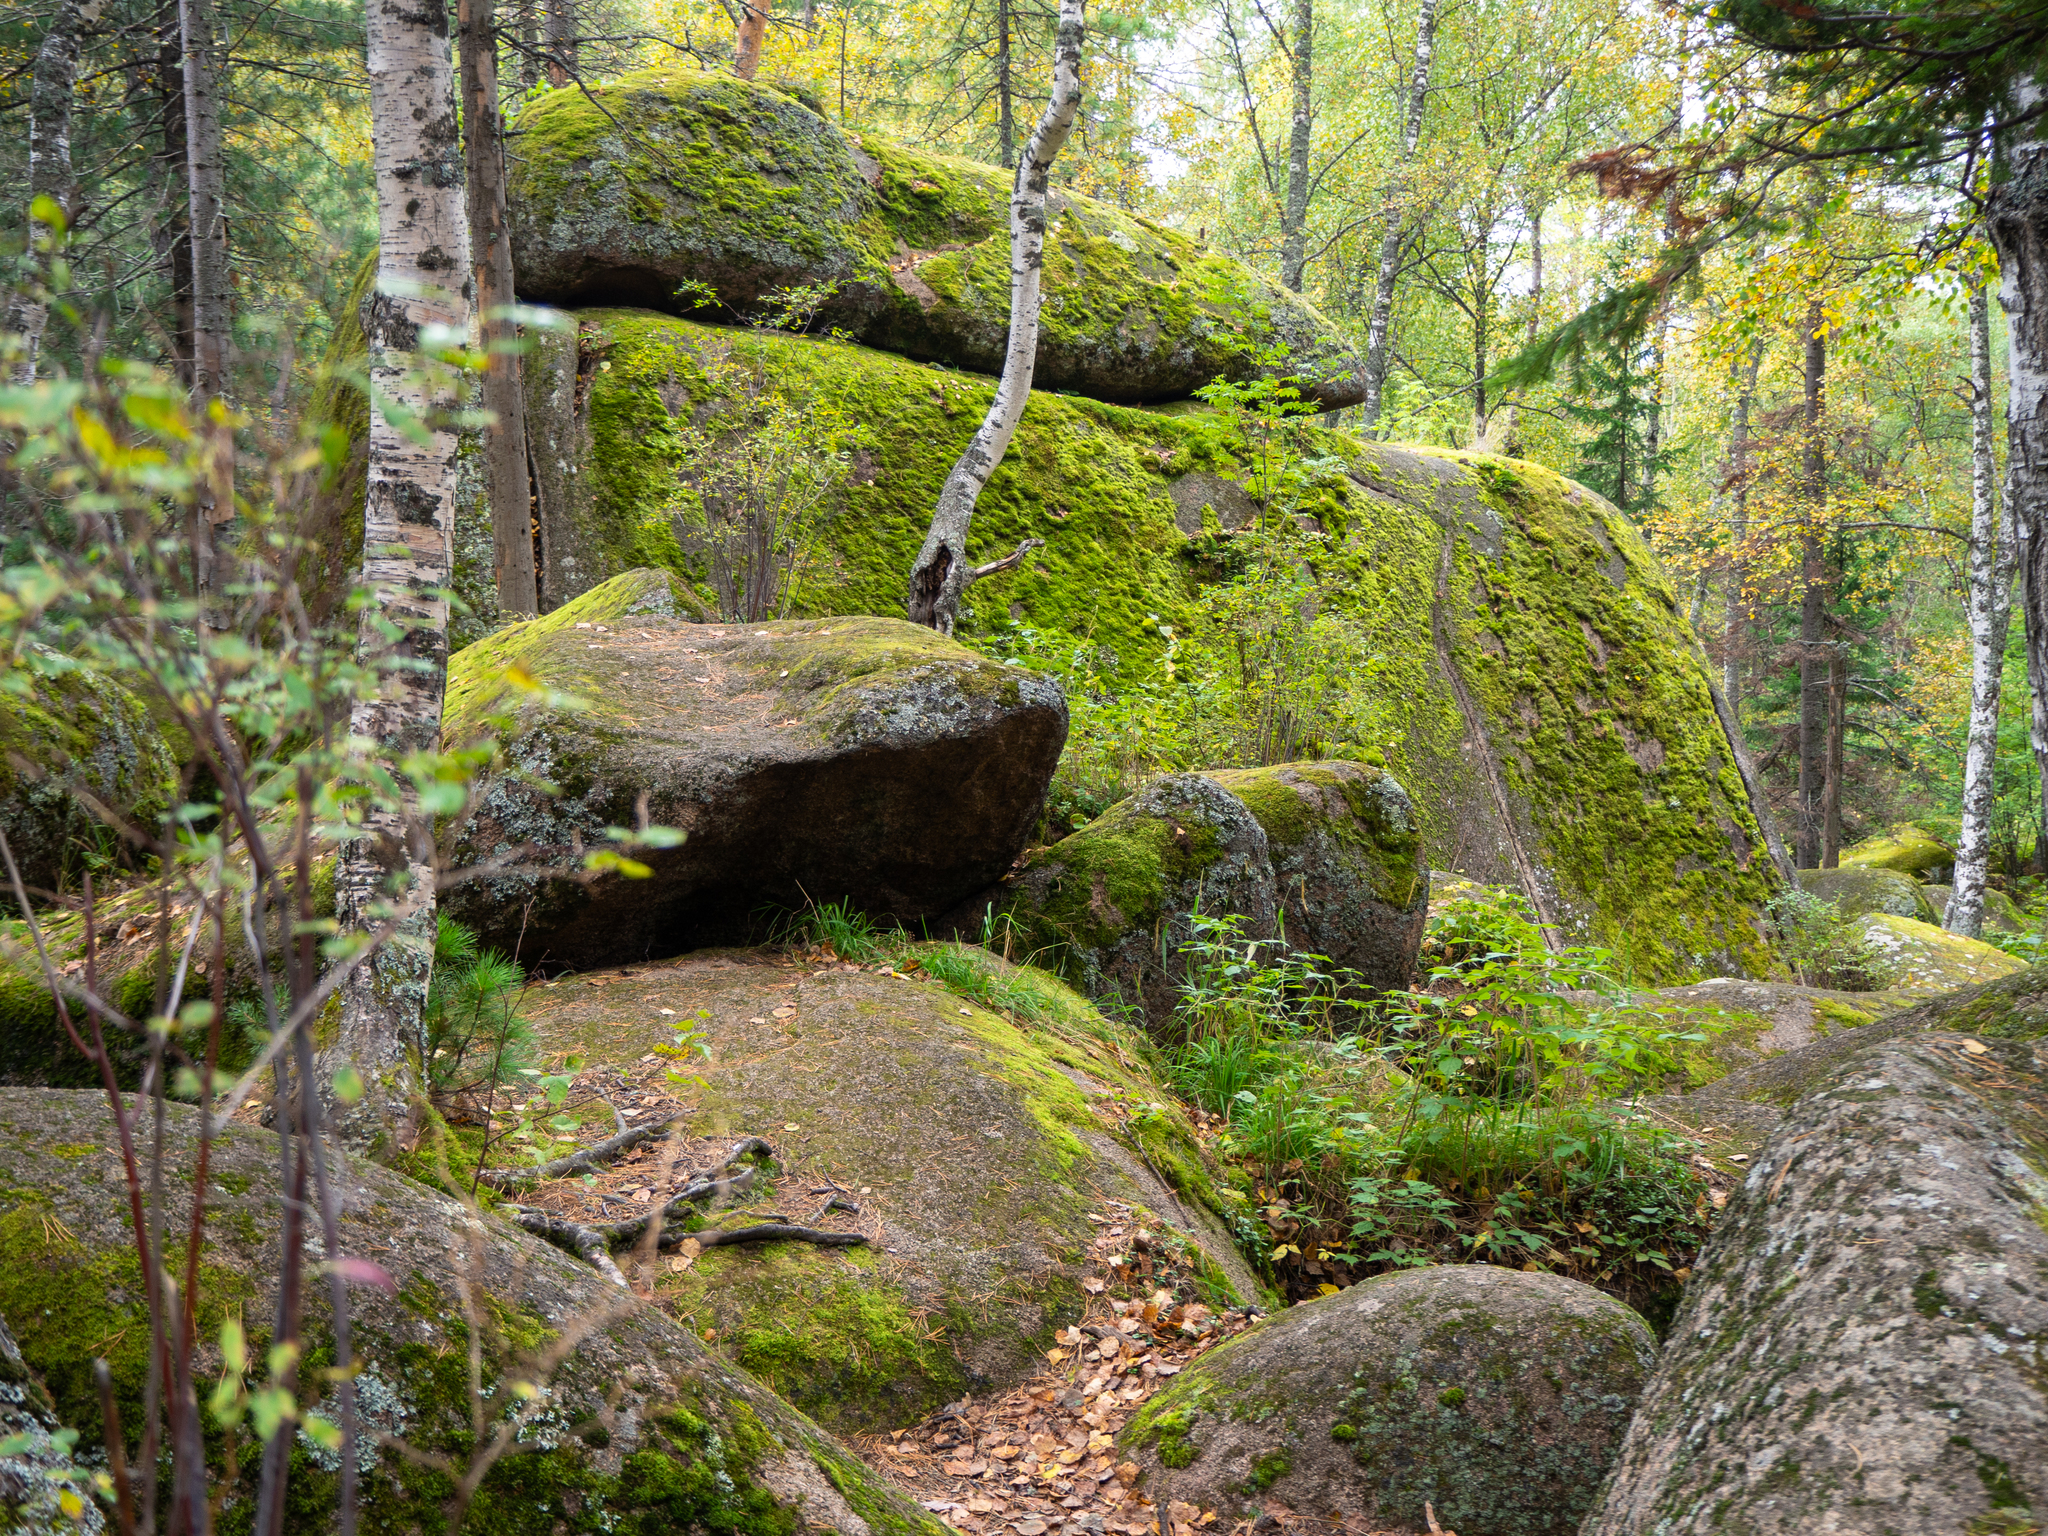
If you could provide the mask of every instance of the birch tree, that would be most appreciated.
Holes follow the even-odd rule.
[[[907,608],[910,620],[952,635],[964,589],[974,581],[1016,565],[1037,541],[1028,540],[1007,558],[976,568],[967,561],[967,539],[978,496],[1004,454],[1027,405],[1035,367],[1046,216],[1046,193],[1051,166],[1071,133],[1081,101],[1080,62],[1084,30],[1084,0],[1061,0],[1055,49],[1052,95],[1019,161],[1010,202],[1011,258],[1011,310],[1004,368],[985,419],[944,483],[930,528],[912,570]]]
[[[1967,603],[1972,658],[1971,695],[1960,831],[1951,895],[1943,921],[1949,931],[1972,938],[1980,936],[1990,841],[1990,815],[1995,791],[1994,774],[2003,666],[2009,627],[2015,543],[2010,526],[2000,524],[1996,492],[1989,303],[1981,279],[1969,291],[1972,448],[1972,504]]]
[[[1286,188],[1282,214],[1281,282],[1290,291],[1301,292],[1306,261],[1307,217],[1310,184],[1309,169],[1313,121],[1312,81],[1314,48],[1314,0],[1295,0],[1291,39],[1282,38],[1290,59],[1291,106]]]
[[[447,7],[369,0],[368,65],[380,242],[377,284],[361,308],[372,396],[361,583],[370,596],[359,629],[359,655],[380,669],[382,688],[353,707],[351,731],[378,743],[382,759],[399,772],[409,754],[437,749],[445,685],[457,438],[449,422],[450,399],[429,365],[431,349],[464,341],[470,324],[469,255],[463,156],[450,55]],[[330,1083],[352,1069],[367,1091],[344,1122],[351,1139],[365,1140],[399,1126],[409,1114],[412,1087],[403,1044],[418,1024],[431,973],[434,869],[430,819],[413,810],[373,812],[339,854],[335,899],[343,928],[358,932],[405,914],[401,941],[384,945],[344,983],[340,1025],[321,1066]]]
[[[1389,331],[1394,291],[1400,268],[1400,255],[1407,230],[1407,215],[1402,199],[1405,181],[1417,155],[1429,90],[1440,0],[1421,0],[1414,62],[1405,93],[1401,139],[1394,174],[1385,190],[1382,234],[1367,332],[1365,364],[1365,397],[1361,406],[1361,426],[1368,433],[1376,426],[1380,414],[1389,358]]]

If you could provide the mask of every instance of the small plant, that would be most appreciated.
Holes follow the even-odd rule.
[[[957,996],[994,1011],[1033,1022],[1043,1022],[1053,1015],[1045,997],[995,964],[981,948],[962,945],[933,946],[918,956],[922,972]]]
[[[1845,918],[1835,905],[1811,893],[1794,889],[1779,894],[1766,908],[1780,956],[1800,984],[1852,992],[1877,991],[1895,984],[1899,967],[1870,945],[1852,919]]]
[[[870,917],[847,900],[813,903],[786,919],[777,942],[803,945],[826,950],[839,960],[859,964],[872,964],[881,959],[899,938],[895,932],[883,933]]]
[[[519,1010],[527,983],[522,969],[494,951],[479,951],[475,933],[445,914],[438,915],[434,962],[419,1048],[423,1082],[436,1109],[456,1123],[485,1123],[492,1096],[531,1073],[535,1043],[530,1025]]]

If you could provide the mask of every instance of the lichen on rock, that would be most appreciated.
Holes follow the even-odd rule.
[[[1176,1499],[1228,1515],[1253,1514],[1275,1501],[1301,1515],[1349,1520],[1369,1529],[1421,1527],[1425,1503],[1459,1536],[1571,1536],[1609,1464],[1657,1351],[1644,1320],[1613,1298],[1564,1278],[1472,1264],[1387,1273],[1284,1312],[1192,1363],[1131,1422],[1120,1439],[1144,1471],[1143,1489],[1163,1507]]]
[[[1899,1035],[1850,1056],[1793,1107],[1754,1161],[1699,1258],[1664,1351],[1585,1536],[1700,1532],[1979,1531],[2048,1507],[2048,1331],[2040,1301],[2048,1267],[2048,1066],[2039,1047],[2039,972],[2027,972],[1894,1019]]]
[[[1905,987],[1948,989],[1994,979],[2023,969],[2026,963],[1991,945],[1947,931],[1928,922],[1879,911],[1864,914],[1856,923],[1865,945],[1896,971],[1894,984]]]

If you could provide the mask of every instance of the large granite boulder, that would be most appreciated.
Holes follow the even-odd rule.
[[[748,314],[778,289],[830,285],[816,320],[908,357],[999,374],[1009,331],[1009,171],[848,132],[771,87],[682,66],[634,73],[599,87],[561,89],[531,104],[520,114],[521,148],[510,182],[514,261],[521,298],[557,304],[633,304],[687,314],[708,298],[731,314]],[[1181,399],[1216,379],[1279,373],[1327,410],[1363,399],[1362,365],[1345,338],[1305,300],[1183,234],[1082,195],[1054,191],[1048,201],[1036,382],[1112,401]]]
[[[465,1468],[475,1439],[473,1405],[490,1430],[521,1402],[519,1381],[538,1386],[545,1405],[478,1487],[469,1525],[509,1536],[547,1536],[566,1528],[777,1533],[824,1528],[848,1536],[940,1536],[941,1528],[830,1436],[656,1309],[633,1300],[589,1268],[490,1214],[473,1216],[454,1200],[361,1158],[337,1165],[344,1249],[381,1266],[396,1283],[396,1295],[368,1285],[351,1288],[358,1397],[372,1426]],[[92,1361],[106,1358],[132,1456],[150,1359],[149,1331],[112,1122],[100,1093],[0,1088],[0,1166],[10,1192],[0,1213],[0,1306],[27,1365],[46,1382],[58,1415],[90,1447],[104,1442]],[[281,1199],[274,1137],[247,1125],[213,1141],[198,1306],[201,1380],[211,1383],[223,1369],[215,1341],[225,1315],[245,1319],[259,1361],[281,1271]],[[363,1445],[363,1530],[442,1530],[453,1481],[386,1447]],[[338,1459],[306,1441],[294,1457],[291,1531],[328,1530],[338,1498]],[[312,1283],[305,1302],[309,1360],[332,1359],[326,1287]],[[247,1522],[258,1461],[244,1441],[240,1480],[221,1489],[226,1528]],[[470,1342],[459,1287],[468,1286],[482,1321],[483,1402],[474,1406],[468,1384]],[[171,1168],[189,1167],[198,1141],[193,1110],[172,1106],[166,1143]],[[170,1178],[164,1216],[169,1231],[185,1231],[188,1180]],[[550,1373],[535,1363],[563,1340],[574,1344]]]
[[[866,1247],[714,1247],[662,1282],[664,1303],[697,1330],[712,1329],[740,1362],[830,1427],[866,1433],[901,1427],[965,1394],[1006,1390],[1039,1369],[1055,1332],[1081,1316],[1090,1245],[1100,1233],[1148,1231],[1146,1263],[1174,1262],[1197,1279],[1212,1307],[1258,1304],[1265,1292],[1234,1246],[1204,1154],[1172,1097],[1146,1067],[1147,1043],[1046,974],[964,947],[925,943],[881,971],[763,951],[719,951],[665,965],[566,978],[531,990],[526,1005],[542,1049],[582,1058],[594,1073],[622,1069],[630,1092],[667,1092],[665,1048],[684,1019],[711,1053],[690,1065],[684,1129],[718,1141],[758,1132],[776,1147],[777,1181],[724,1220],[744,1226],[747,1210],[772,1209],[800,1220],[838,1221],[869,1236]],[[836,1187],[856,1209],[814,1217]],[[609,1119],[592,1122],[591,1136],[610,1135]]]
[[[1654,1337],[1639,1315],[1597,1290],[1561,1277],[1472,1264],[1394,1272],[1292,1308],[1195,1361],[1133,1420],[1120,1437],[1145,1474],[1141,1486],[1162,1508],[1177,1500],[1232,1516],[1254,1516],[1275,1502],[1303,1517],[1361,1530],[1423,1529],[1427,1505],[1443,1528],[1467,1536],[1571,1536],[1611,1461],[1657,1355]]]
[[[1067,731],[1066,705],[1056,682],[982,657],[926,628],[875,617],[704,625],[676,617],[667,573],[639,570],[619,576],[545,617],[505,629],[451,658],[443,735],[453,743],[482,738],[510,710],[504,760],[477,787],[470,812],[443,836],[450,863],[473,866],[530,846],[575,870],[583,849],[606,847],[607,828],[635,826],[639,815],[687,834],[681,846],[641,852],[649,877],[557,878],[523,872],[456,884],[443,908],[476,930],[485,944],[535,964],[584,968],[666,955],[747,935],[764,910],[847,899],[873,914],[912,921],[944,910],[1006,871],[1035,825]],[[508,669],[584,701],[575,710],[507,684]]]
[[[1431,886],[1412,805],[1405,790],[1387,772],[1345,759],[1238,770],[1211,770],[1207,775],[1244,803],[1266,832],[1286,938],[1292,948],[1324,956],[1336,967],[1355,972],[1361,985],[1384,992],[1411,984],[1428,912]]]
[[[1057,843],[1031,851],[994,898],[1014,928],[1023,953],[1034,955],[1093,998],[1140,1010],[1154,1033],[1169,1033],[1188,961],[1182,948],[1199,937],[1203,942],[1262,940],[1277,948],[1281,908],[1268,834],[1250,808],[1211,776],[1187,773],[1165,776]],[[1194,915],[1237,919],[1234,935],[1196,932]]]
[[[1951,933],[1931,922],[1872,911],[1859,918],[1856,926],[1867,949],[1893,970],[1893,986],[1941,990],[1965,986],[2009,975],[2025,968],[2026,963],[1988,943]]]
[[[2042,1306],[2048,1259],[2048,1057],[2038,970],[1900,1016],[1896,1037],[1853,1055],[1792,1108],[1756,1158],[1699,1258],[1668,1340],[1585,1536],[1892,1532],[1912,1536],[2031,1530],[2048,1501],[2048,1325]]]
[[[1561,936],[1618,950],[1645,983],[1768,972],[1763,906],[1785,884],[1756,817],[1757,798],[1717,714],[1710,678],[1670,581],[1628,520],[1594,495],[1535,465],[1450,450],[1413,450],[1304,427],[1299,452],[1329,469],[1301,486],[1295,506],[1323,535],[1308,566],[1320,612],[1341,625],[1361,657],[1337,679],[1353,739],[1322,742],[1326,755],[1378,758],[1409,794],[1429,865],[1521,892]],[[622,569],[659,560],[688,581],[702,574],[662,527],[683,463],[685,429],[725,401],[734,362],[829,422],[859,422],[843,503],[793,596],[794,612],[901,614],[906,580],[943,482],[991,399],[988,382],[858,347],[709,326],[616,308],[579,314],[575,332],[543,337],[526,370],[545,555],[543,602],[553,606]],[[975,556],[1007,554],[1028,537],[1047,541],[1014,571],[968,588],[958,633],[1001,656],[1021,625],[1048,658],[1084,645],[1113,693],[1157,677],[1168,640],[1208,624],[1201,594],[1229,560],[1232,534],[1256,508],[1258,444],[1213,411],[1143,412],[1038,391],[975,512]]]
[[[164,732],[137,695],[110,676],[39,647],[31,665],[17,667],[0,713],[0,822],[24,883],[34,893],[77,887],[80,873],[96,859],[126,846],[90,802],[95,801],[113,816],[153,832],[176,796],[179,766]]]
[[[1264,941],[1271,956],[1285,946],[1325,957],[1370,991],[1395,990],[1411,982],[1427,913],[1429,882],[1413,811],[1404,790],[1384,771],[1346,760],[1166,776],[1053,845],[1031,850],[994,898],[1025,947],[1093,997],[1139,1008],[1154,1032],[1169,1032],[1187,962],[1181,948],[1189,942]],[[1199,932],[1197,916],[1236,918],[1235,935]]]
[[[1842,850],[1838,861],[1843,868],[1874,868],[1895,870],[1927,883],[1942,883],[1954,869],[1955,850],[1940,838],[1914,823],[1900,823],[1885,832],[1874,834]]]
[[[1922,887],[1910,874],[1883,865],[1846,865],[1833,869],[1802,870],[1797,873],[1801,889],[1834,905],[1847,918],[1878,912],[1936,925],[1941,921],[1941,909],[1932,898],[1932,888]]]
[[[2009,934],[2025,933],[2039,928],[2039,921],[2028,917],[2005,891],[1988,885],[1983,892],[1982,909],[1982,926],[1985,931]],[[1953,885],[1931,884],[1919,887],[1935,915],[1932,921],[1945,922],[1947,905],[1953,893]]]

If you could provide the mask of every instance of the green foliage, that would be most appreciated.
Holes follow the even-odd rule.
[[[479,951],[475,934],[447,914],[438,914],[432,975],[418,1045],[424,1080],[436,1106],[446,1111],[453,1101],[516,1085],[535,1067],[536,1047],[531,1027],[519,1008],[528,982],[521,967],[493,951]]]
[[[783,921],[778,942],[801,944],[825,950],[842,960],[860,964],[874,963],[900,940],[900,934],[885,934],[868,915],[846,900],[812,904]]]
[[[1844,917],[1834,904],[1806,891],[1791,888],[1774,898],[1765,909],[1774,933],[1778,954],[1800,984],[1846,991],[1878,991],[1895,984],[1898,967],[1867,943],[1855,920]]]
[[[1297,1295],[1401,1265],[1477,1261],[1535,1266],[1577,1276],[1652,1305],[1675,1298],[1676,1278],[1706,1231],[1705,1193],[1686,1141],[1605,1106],[1616,1096],[1680,1069],[1683,1049],[1707,1038],[1633,1006],[1608,974],[1613,956],[1593,948],[1549,953],[1523,902],[1509,895],[1451,899],[1433,920],[1424,952],[1435,959],[1427,985],[1354,1013],[1341,1004],[1340,980],[1316,970],[1312,958],[1276,959],[1237,939],[1234,919],[1204,920],[1186,947],[1188,1041],[1171,1054],[1175,1082],[1187,1096],[1226,1121],[1220,1148],[1247,1173],[1260,1199],[1259,1222],[1246,1224]]]

